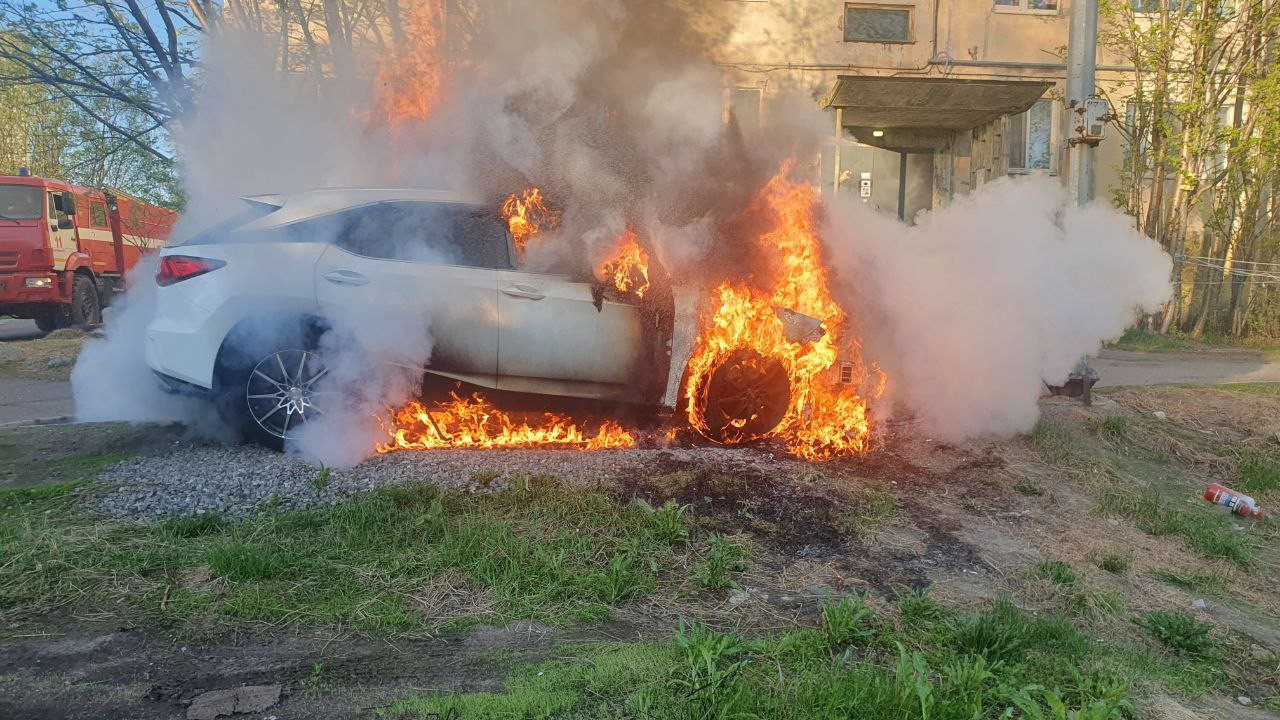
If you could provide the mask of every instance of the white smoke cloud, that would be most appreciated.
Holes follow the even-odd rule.
[[[1133,230],[1131,218],[1098,203],[1082,209],[1069,206],[1064,190],[1054,178],[1007,178],[998,180],[940,210],[920,214],[915,226],[907,226],[847,196],[830,206],[824,235],[837,278],[839,298],[860,322],[866,357],[877,362],[889,377],[887,399],[904,404],[915,413],[925,431],[949,440],[1029,431],[1038,419],[1037,399],[1044,391],[1044,382],[1061,383],[1084,354],[1096,352],[1102,342],[1119,336],[1140,310],[1153,311],[1169,298],[1171,259],[1155,242]]]

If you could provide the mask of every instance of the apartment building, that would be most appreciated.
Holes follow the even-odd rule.
[[[725,72],[727,106],[747,132],[770,119],[786,98],[805,93],[823,105],[830,116],[831,137],[812,169],[824,192],[852,192],[884,211],[897,212],[908,221],[920,210],[939,207],[997,177],[1020,173],[1057,173],[1062,165],[1065,86],[1070,0],[720,0],[738,6],[733,28],[716,57]],[[1098,147],[1096,197],[1103,198],[1118,176],[1125,148],[1115,133]],[[1111,89],[1112,102],[1124,96],[1124,78],[1130,74],[1117,59],[1098,48],[1098,87]]]

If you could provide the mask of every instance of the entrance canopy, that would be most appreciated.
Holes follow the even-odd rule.
[[[929,152],[942,146],[957,132],[982,126],[1002,115],[1020,113],[1029,109],[1051,86],[1050,82],[1038,81],[922,77],[842,76],[837,78],[828,107],[842,111],[842,123],[861,143],[901,152]]]

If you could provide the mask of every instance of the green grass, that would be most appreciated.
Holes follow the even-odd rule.
[[[622,505],[603,493],[560,490],[547,481],[531,480],[511,490],[484,496],[443,493],[428,485],[408,485],[362,494],[343,504],[323,509],[290,511],[269,508],[238,522],[207,515],[142,524],[85,516],[76,504],[76,484],[0,491],[0,585],[0,619],[33,618],[57,608],[127,608],[122,611],[176,622],[204,612],[236,620],[337,625],[372,631],[410,631],[435,625],[430,613],[416,610],[414,597],[431,596],[436,578],[462,576],[468,584],[462,600],[486,597],[486,619],[532,618],[554,623],[607,618],[616,602],[653,590],[677,567],[676,555],[688,539],[688,518],[679,506]],[[726,588],[745,562],[745,552],[733,542],[716,538],[710,543],[697,570],[706,588]],[[217,587],[184,582],[181,577],[204,572]],[[473,622],[464,610],[455,623]]]
[[[1189,546],[1208,557],[1223,558],[1248,569],[1253,564],[1255,549],[1248,535],[1234,530],[1232,519],[1228,516],[1213,512],[1213,508],[1198,505],[1182,506],[1163,500],[1159,496],[1143,495],[1111,489],[1099,494],[1099,508],[1105,515],[1117,515],[1133,520],[1138,528],[1151,535],[1160,536],[1172,535],[1183,538]]]
[[[1226,585],[1220,576],[1211,572],[1197,573],[1180,573],[1163,570],[1158,570],[1152,573],[1153,577],[1161,581],[1199,595],[1214,597],[1223,597],[1226,593]]]
[[[941,609],[924,593],[909,592],[899,597],[899,605],[912,608],[900,624],[880,620],[855,598],[825,608],[823,629],[802,628],[753,637],[712,630],[698,623],[682,623],[670,639],[640,644],[610,643],[562,646],[555,661],[517,667],[507,680],[504,693],[436,693],[400,699],[383,712],[389,717],[532,718],[666,718],[700,720],[712,718],[858,718],[862,720],[1021,718],[1044,720],[1123,720],[1137,717],[1137,698],[1154,678],[1180,679],[1186,686],[1219,687],[1225,681],[1220,662],[1207,657],[1164,653],[1155,645],[1130,645],[1086,633],[1061,617],[1030,615],[1005,599],[963,612]]]
[[[1209,636],[1212,626],[1201,623],[1188,613],[1181,612],[1149,611],[1134,621],[1154,638],[1163,644],[1179,653],[1200,657],[1215,657],[1219,651],[1218,644]]]
[[[1215,388],[1227,390],[1266,397],[1280,397],[1280,383],[1232,383],[1214,386]]]
[[[747,552],[742,546],[719,535],[712,535],[709,539],[706,550],[701,559],[694,567],[692,577],[696,585],[705,590],[714,591],[724,590],[735,586],[734,577],[747,569]]]
[[[902,512],[897,501],[891,493],[875,490],[867,490],[856,494],[849,500],[854,509],[850,512],[846,513],[839,518],[838,522],[841,529],[865,538],[874,534],[877,529],[899,517]]]
[[[1091,418],[1086,421],[1086,427],[1096,436],[1115,441],[1125,441],[1128,437],[1128,422],[1126,418],[1118,416],[1103,418]]]
[[[1070,431],[1064,426],[1055,422],[1041,419],[1035,426],[1031,434],[1031,439],[1034,444],[1051,464],[1062,464],[1070,458],[1075,445],[1075,441]]]
[[[1098,566],[1102,569],[1110,573],[1120,575],[1126,574],[1130,569],[1132,562],[1132,555],[1112,552],[1103,555],[1098,561]]]
[[[1079,582],[1078,576],[1069,563],[1062,561],[1043,561],[1037,565],[1037,570],[1040,575],[1057,585],[1064,588],[1074,588]]]
[[[1205,348],[1205,344],[1180,335],[1176,333],[1167,335],[1130,328],[1124,332],[1120,339],[1111,344],[1110,347],[1121,350],[1155,352],[1171,352],[1200,350]]]
[[[1238,469],[1238,479],[1233,488],[1256,497],[1272,492],[1280,488],[1280,462],[1273,457],[1265,454],[1254,452],[1248,452],[1240,455]]]

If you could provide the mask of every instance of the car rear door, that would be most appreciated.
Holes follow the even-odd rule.
[[[498,305],[500,321],[498,370],[499,388],[589,396],[611,396],[635,381],[639,364],[645,356],[645,337],[639,310],[635,305],[603,299],[599,308],[595,304],[590,283],[576,282],[565,276],[517,271],[498,272]]]
[[[380,203],[348,212],[352,214],[316,266],[316,292],[323,314],[349,326],[363,344],[383,361],[402,362],[402,351],[430,342],[429,368],[481,384],[492,385],[497,371],[498,338],[495,265],[508,264],[505,231],[496,215],[491,223],[473,206],[445,203],[399,202]]]

